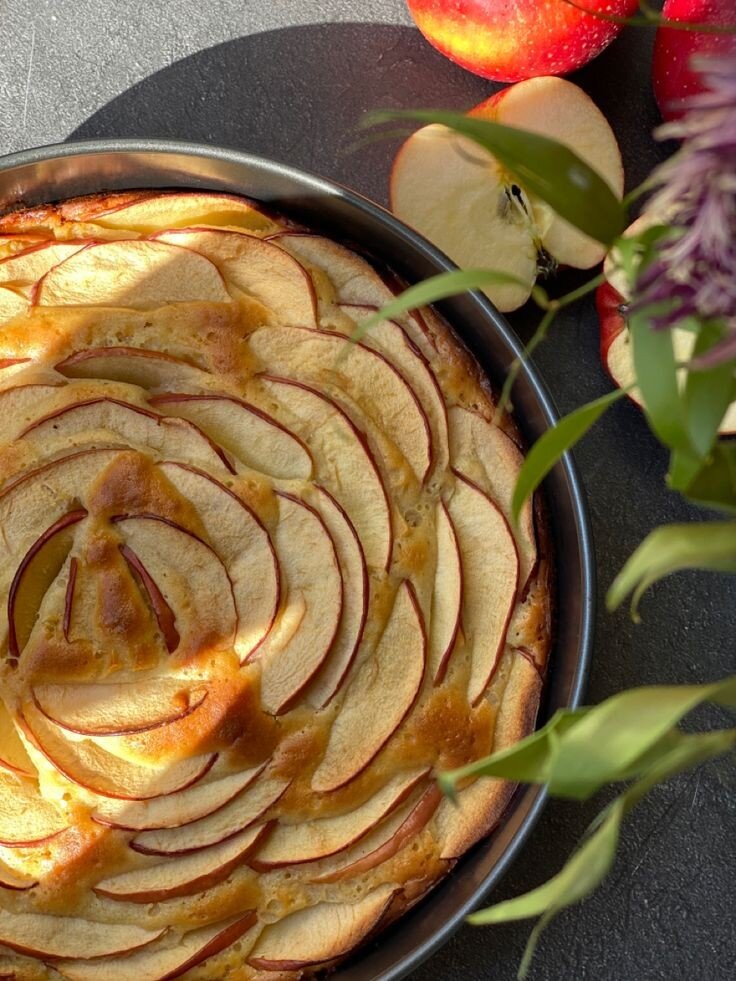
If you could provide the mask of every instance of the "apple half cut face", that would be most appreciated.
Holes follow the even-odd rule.
[[[440,317],[426,308],[379,323],[357,338],[361,326],[404,287],[390,271],[243,198],[203,190],[105,193],[0,216],[0,894],[0,976],[54,973],[71,981],[161,981],[181,977],[283,979],[328,971],[432,888],[466,849],[489,831],[510,800],[506,782],[478,780],[463,788],[458,820],[436,786],[439,770],[464,765],[529,733],[539,700],[551,618],[544,508],[525,507],[518,528],[509,524],[511,493],[523,460],[513,421],[499,414],[480,370]]]

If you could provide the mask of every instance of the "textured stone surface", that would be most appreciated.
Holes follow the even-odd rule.
[[[182,0],[169,3],[135,0],[0,0],[3,54],[0,64],[0,152],[61,140],[101,136],[169,136],[235,145],[339,179],[382,201],[393,147],[380,142],[350,153],[354,126],[366,108],[401,106],[467,107],[487,95],[493,86],[459,70],[435,53],[411,28],[403,0]],[[733,833],[734,771],[723,763],[678,780],[654,794],[628,822],[621,855],[607,884],[586,904],[561,916],[544,937],[531,973],[532,981],[724,979],[734,977],[732,912],[736,905],[736,837]],[[594,701],[632,684],[713,679],[733,669],[734,581],[689,573],[665,582],[644,601],[644,624],[634,627],[624,612],[609,617],[601,608],[589,695]],[[576,453],[588,493],[597,547],[601,595],[628,554],[654,524],[690,517],[695,513],[663,488],[666,460],[633,405],[623,403],[608,413]],[[575,77],[602,106],[620,137],[631,186],[647,173],[659,155],[647,134],[657,120],[647,74],[651,34],[634,31]],[[598,364],[596,321],[591,301],[561,318],[537,360],[563,412],[610,388]],[[417,981],[512,980],[528,933],[528,923],[490,930],[464,929],[414,975]],[[597,809],[596,805],[551,804],[519,860],[493,898],[503,899],[538,885],[558,868]],[[510,318],[524,337],[535,321],[531,310]]]

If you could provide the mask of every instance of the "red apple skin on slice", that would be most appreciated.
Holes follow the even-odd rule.
[[[275,549],[280,560],[281,574],[285,584],[286,602],[272,630],[256,653],[262,666],[261,683],[261,700],[265,710],[275,715],[287,711],[316,675],[329,653],[337,633],[343,606],[343,583],[334,543],[323,520],[315,509],[297,498],[279,491],[279,521],[274,534]]]
[[[445,502],[439,501],[436,508],[436,532],[437,554],[428,645],[428,669],[435,684],[440,684],[445,676],[450,657],[454,649],[460,624],[463,589],[463,574],[457,536]]]
[[[271,538],[260,520],[236,494],[209,474],[184,464],[165,462],[158,466],[174,486],[196,509],[208,538],[224,565],[231,581],[238,621],[234,647],[242,663],[255,653],[272,628],[279,606],[281,592],[279,568]],[[254,568],[259,570],[258,576],[253,575]]]
[[[516,546],[507,522],[497,505],[476,485],[457,472],[455,488],[448,502],[448,510],[458,539],[463,578],[462,631],[471,662],[468,697],[471,704],[476,704],[482,697],[494,673],[502,651],[519,584],[519,561]]]
[[[398,589],[390,617],[376,647],[357,668],[352,675],[333,725],[325,753],[312,778],[313,792],[325,793],[342,787],[364,770],[377,755],[409,713],[417,697],[424,674],[427,644],[424,625],[414,590],[409,581],[404,581]],[[371,728],[366,732],[365,719],[371,719]]]
[[[149,945],[139,952],[126,956],[124,960],[76,961],[59,962],[56,967],[70,981],[128,981],[173,981],[239,941],[239,953],[244,943],[248,952],[247,933],[253,931],[252,944],[256,938],[257,911],[249,910],[243,914],[222,922],[190,931],[173,943],[166,943]]]
[[[279,423],[248,403],[234,397],[219,395],[197,395],[182,393],[169,393],[150,398],[150,404],[165,413],[186,419],[208,434],[220,446],[231,453],[246,466],[275,478],[308,480],[312,473],[312,459],[304,444],[292,433]]]
[[[0,846],[10,848],[28,848],[46,844],[66,830],[68,823],[52,804],[41,797],[36,781],[0,772]]]
[[[157,902],[205,891],[225,879],[236,868],[247,860],[269,829],[267,825],[249,828],[224,842],[183,856],[165,859],[163,863],[142,867],[101,881],[93,888],[97,895],[119,901],[146,903]]]
[[[109,346],[78,351],[56,364],[56,371],[68,378],[96,378],[136,385],[147,390],[159,388],[169,388],[173,385],[191,390],[206,386],[209,378],[207,373],[181,359],[163,352],[140,348],[121,346]]]
[[[39,282],[33,298],[34,304],[42,306],[119,306],[137,309],[151,309],[171,303],[193,301],[226,303],[232,301],[221,275],[213,263],[198,253],[163,243],[138,240],[122,240],[93,245],[73,255],[49,271]]]
[[[264,374],[261,379],[265,389],[273,397],[276,405],[290,413],[294,420],[292,424],[312,450],[316,464],[318,481],[328,489],[350,517],[360,540],[367,563],[370,569],[386,570],[390,564],[393,536],[389,498],[379,470],[364,435],[337,403],[313,388],[294,380]]]
[[[263,971],[299,971],[321,963],[331,961],[351,950],[380,925],[382,918],[388,910],[396,890],[392,885],[383,885],[372,891],[355,904],[341,903],[321,903],[301,910],[265,928],[247,962],[250,966]]]
[[[86,960],[134,951],[157,940],[164,934],[165,930],[147,930],[137,926],[94,922],[78,918],[29,913],[6,913],[0,920],[0,944],[27,956],[54,960],[60,958],[76,957]]]
[[[0,260],[0,284],[34,284],[53,268],[73,255],[92,244],[91,241],[71,242],[58,242],[51,240],[42,242],[14,255]]]
[[[144,564],[134,550],[126,544],[121,544],[119,548],[122,555],[132,572],[138,577],[148,598],[168,652],[173,654],[179,646],[181,638],[176,626],[176,616],[154,579],[149,573]]]
[[[278,324],[317,327],[316,299],[312,280],[302,265],[290,254],[271,242],[237,232],[209,229],[190,228],[156,233],[154,240],[180,246],[199,253],[215,264],[229,286],[255,298],[274,313]]]
[[[38,885],[38,880],[17,873],[0,860],[0,890],[4,889],[13,892],[26,892]]]

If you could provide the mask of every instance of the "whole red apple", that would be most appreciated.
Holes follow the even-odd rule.
[[[682,100],[703,90],[704,86],[701,76],[690,67],[692,55],[736,55],[736,33],[726,34],[714,34],[664,27],[657,29],[653,60],[653,84],[655,96],[663,118],[668,121],[679,118],[683,113]],[[703,24],[732,27],[736,32],[736,5],[734,0],[666,0],[661,13],[666,19],[696,24]]]
[[[493,80],[512,82],[542,75],[560,75],[581,67],[600,53],[620,32],[622,25],[597,17],[596,13],[621,17],[631,16],[637,8],[637,0],[575,0],[576,6],[566,0],[423,0],[408,0],[409,9],[419,29],[431,44],[456,63],[477,74]],[[584,7],[592,13],[584,13],[579,7]]]

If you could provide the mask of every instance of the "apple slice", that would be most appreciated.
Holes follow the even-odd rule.
[[[129,846],[139,853],[151,855],[181,855],[196,852],[215,844],[225,842],[254,824],[281,798],[291,781],[287,779],[275,777],[264,777],[255,781],[253,785],[210,815],[179,828],[148,831],[139,834]]]
[[[42,533],[25,554],[17,568],[8,592],[8,653],[11,658],[18,658],[25,647],[35,624],[42,601],[51,584],[62,568],[72,547],[77,526],[87,515],[87,511],[82,508],[70,512],[58,519]]]
[[[17,436],[19,424],[29,424],[39,417],[47,414],[54,405],[56,397],[61,396],[62,384],[55,385],[35,381],[16,384],[12,384],[0,391],[0,442],[10,443]]]
[[[59,962],[55,965],[58,971],[71,981],[137,981],[172,981],[205,962],[238,941],[239,956],[247,955],[257,937],[256,926],[258,919],[256,910],[249,910],[244,913],[216,924],[189,931],[182,937],[177,933],[126,957],[122,960],[109,960],[89,961],[79,960]],[[248,944],[248,933],[252,933],[252,943]]]
[[[462,628],[465,645],[471,660],[468,694],[470,703],[475,705],[483,695],[493,675],[504,646],[509,621],[513,610],[519,582],[519,560],[517,550],[507,521],[496,504],[476,485],[456,472],[455,488],[448,502],[448,509],[457,537],[461,560],[463,585]]]
[[[227,878],[234,869],[243,864],[258,846],[268,828],[267,824],[248,828],[224,842],[181,857],[170,858],[161,863],[141,867],[100,881],[93,889],[97,895],[118,901],[152,903],[205,891]]]
[[[436,685],[443,681],[458,634],[462,604],[463,586],[462,568],[457,537],[446,505],[440,500],[436,507],[436,561],[428,646],[428,670]]]
[[[213,263],[198,253],[165,243],[136,240],[121,240],[92,245],[76,253],[50,270],[38,283],[33,302],[42,306],[113,306],[148,309],[186,301],[232,302],[221,275]]]
[[[39,712],[31,703],[27,703],[19,720],[23,733],[40,758],[46,760],[56,770],[70,781],[96,795],[123,800],[147,800],[175,793],[193,785],[202,779],[214,764],[217,754],[207,754],[156,767],[134,764],[108,752],[89,740],[67,742],[56,727]]]
[[[89,246],[92,241],[73,242],[59,242],[50,240],[31,246],[26,250],[0,260],[0,284],[34,284],[55,266]]]
[[[217,470],[224,468],[231,473],[235,472],[223,450],[218,447],[194,424],[185,420],[163,416],[133,404],[112,398],[100,397],[67,405],[36,421],[20,434],[20,438],[46,449],[50,439],[59,437],[69,440],[84,434],[101,430],[113,433],[132,445],[151,449],[168,458],[182,459],[188,462],[200,462]]]
[[[211,547],[189,531],[170,521],[154,514],[114,517],[113,522],[125,542],[123,555],[130,561],[129,554],[133,553],[139,571],[145,570],[144,583],[151,596],[153,607],[170,651],[175,650],[182,661],[218,647],[232,649],[237,625],[237,616],[231,581],[221,560]],[[151,592],[153,586],[159,592],[163,607]]]
[[[512,499],[517,478],[524,460],[523,454],[507,434],[475,412],[456,405],[449,411],[451,455],[456,468],[473,481],[496,503],[508,521],[514,535],[519,555],[520,567],[520,591],[525,587],[536,565],[537,553],[533,511],[533,499],[528,500],[522,510],[516,527],[512,520]]]
[[[432,449],[429,423],[416,395],[404,377],[383,355],[360,343],[352,343],[345,336],[332,332],[294,327],[271,327],[257,330],[249,336],[250,350],[261,360],[269,374],[283,375],[317,385],[329,393],[333,389],[344,393],[359,406],[362,414],[373,422],[396,446],[420,482],[424,481],[432,465]]]
[[[4,325],[15,317],[25,314],[29,308],[29,302],[22,296],[5,287],[0,287],[0,324]]]
[[[337,633],[343,606],[343,584],[334,543],[323,520],[315,509],[289,494],[277,492],[279,504],[279,519],[274,536],[276,551],[279,558],[286,600],[273,628],[255,654],[262,665],[261,684],[261,701],[266,711],[276,715],[287,711],[317,673],[331,649]]]
[[[154,678],[122,683],[78,685],[46,684],[35,686],[32,695],[37,708],[51,721],[68,731],[83,735],[122,735],[147,731],[179,720],[191,714],[202,704],[207,695],[206,686],[192,689],[187,682],[173,678]]]
[[[174,385],[181,388],[193,389],[205,387],[209,379],[207,373],[178,358],[163,352],[140,348],[119,346],[79,350],[55,365],[56,370],[67,378],[96,378],[136,385],[149,391],[158,388],[170,388]]]
[[[328,492],[317,486],[316,505],[335,546],[343,583],[343,603],[339,626],[328,658],[307,695],[310,703],[322,708],[328,704],[342,685],[353,662],[362,638],[368,611],[369,591],[368,571],[359,538],[352,523],[345,512]]]
[[[341,853],[331,862],[332,867],[312,877],[311,881],[317,883],[330,883],[339,882],[362,875],[388,861],[402,849],[422,831],[434,814],[442,799],[442,794],[437,786],[431,786],[416,799],[411,799],[395,811],[376,828],[346,853]]]
[[[499,162],[480,146],[438,124],[419,129],[402,146],[392,168],[390,191],[391,206],[396,215],[419,230],[461,267],[494,269],[516,276],[521,283],[487,287],[485,292],[501,311],[515,310],[527,300],[537,277],[539,246],[557,263],[588,269],[602,260],[606,249],[578,231],[512,179]],[[566,145],[597,170],[619,198],[623,189],[623,171],[619,149],[608,123],[589,97],[570,81],[550,76],[529,79],[504,89],[471,111],[470,115],[551,137]],[[477,221],[481,212],[486,220]]]
[[[35,769],[18,734],[13,717],[4,702],[0,698],[0,772],[4,771],[12,775],[27,777],[35,777]]]
[[[48,240],[41,236],[35,235],[31,235],[11,234],[0,234],[0,258],[4,258],[14,255],[27,249],[40,244]]]
[[[223,395],[201,395],[178,393],[167,393],[150,398],[150,404],[165,413],[190,421],[207,434],[220,446],[231,453],[246,466],[275,478],[308,480],[312,473],[312,461],[308,451],[300,440],[279,423],[258,409],[235,397]]]
[[[43,845],[59,835],[68,828],[68,823],[54,805],[41,797],[36,781],[0,772],[0,846],[11,848],[29,848]]]
[[[319,903],[292,914],[265,928],[247,961],[250,966],[263,971],[297,971],[334,960],[352,950],[379,926],[391,903],[396,891],[395,887],[387,884],[373,890],[355,903]]]
[[[138,802],[124,802],[111,799],[103,799],[99,801],[92,816],[96,823],[106,826],[134,831],[158,830],[164,828],[179,828],[208,816],[227,804],[239,794],[261,773],[263,766],[224,776],[205,784],[197,784],[187,789],[160,798]]]
[[[126,544],[120,544],[119,550],[134,577],[140,584],[144,593],[148,600],[168,652],[172,653],[176,651],[181,641],[181,636],[176,625],[176,617],[170,605],[144,564],[134,550]]]
[[[4,889],[17,892],[25,892],[33,888],[38,885],[38,880],[26,875],[20,875],[15,871],[6,865],[7,864],[0,859],[0,890]]]
[[[338,789],[354,778],[373,760],[406,717],[415,701],[423,679],[427,644],[422,618],[413,588],[407,580],[399,586],[388,622],[375,649],[360,663],[349,684],[332,727],[325,753],[312,778],[312,790],[318,794]]]
[[[136,195],[136,200],[115,204],[115,196],[100,206],[96,197],[89,201],[81,200],[62,204],[62,212],[66,220],[92,222],[104,228],[128,230],[150,235],[163,227],[170,228],[187,227],[192,225],[237,226],[250,231],[269,233],[281,227],[253,203],[239,196],[209,192],[185,191]]]
[[[133,925],[94,922],[80,918],[29,913],[5,913],[0,920],[0,944],[18,952],[32,957],[54,959],[72,957],[87,960],[134,951],[160,938],[166,929],[149,930]]]
[[[399,774],[382,787],[376,794],[354,810],[337,816],[290,823],[279,823],[250,863],[253,868],[262,872],[272,869],[314,861],[330,856],[347,848],[362,838],[407,798],[427,773],[426,769]]]
[[[284,325],[317,327],[315,294],[311,279],[304,267],[290,254],[271,242],[240,233],[222,230],[189,228],[156,233],[154,240],[190,249],[206,257],[219,269],[228,285],[256,299],[273,312],[277,323]]]
[[[255,652],[272,627],[280,603],[280,583],[278,563],[270,537],[257,516],[235,493],[208,474],[184,464],[165,462],[158,466],[178,492],[193,504],[202,523],[208,539],[224,565],[231,581],[238,622],[234,649],[242,662]]]
[[[311,449],[319,482],[327,487],[349,516],[355,527],[369,568],[379,570],[388,569],[392,550],[392,530],[389,498],[379,471],[364,435],[334,401],[313,388],[293,380],[271,376],[262,376],[263,387],[272,398],[272,410],[288,412],[290,424]]]

